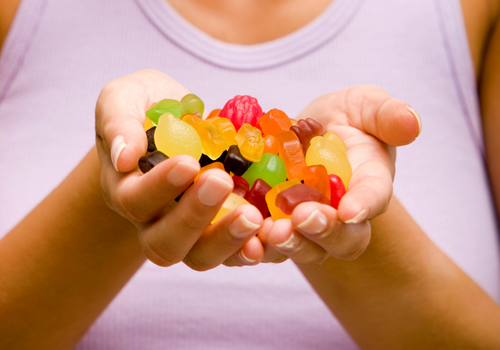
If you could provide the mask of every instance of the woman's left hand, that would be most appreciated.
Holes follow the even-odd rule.
[[[298,119],[312,118],[323,124],[324,132],[332,131],[344,141],[347,147],[347,156],[354,170],[346,193],[340,202],[338,211],[332,207],[314,202],[305,202],[296,207],[292,214],[291,220],[283,219],[274,222],[269,217],[258,235],[267,248],[265,261],[283,261],[286,255],[299,265],[317,265],[329,256],[344,260],[354,260],[364,252],[370,240],[371,230],[369,221],[387,210],[392,195],[396,156],[396,146],[408,145],[419,136],[421,129],[421,119],[417,112],[407,104],[390,96],[380,88],[372,86],[358,86],[325,95],[312,102],[298,117]]]

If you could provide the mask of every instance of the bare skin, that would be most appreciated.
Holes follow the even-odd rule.
[[[324,252],[334,255],[330,247],[297,227],[314,208],[306,204],[301,216],[294,214],[292,222],[278,222],[279,227],[262,230],[262,239],[296,260],[302,258],[301,269],[327,304],[363,349],[388,349],[471,348],[498,349],[499,331],[494,326],[500,324],[498,307],[465,275],[436,248],[397,202],[393,200],[387,213],[371,222],[374,237],[367,251],[353,263],[329,258],[320,266],[312,266]],[[1,270],[0,319],[8,319],[12,322],[0,330],[0,348],[30,348],[70,349],[144,261],[143,244],[137,237],[137,226],[143,219],[135,220],[136,227],[108,208],[100,195],[99,171],[96,153],[93,149],[71,176],[0,243]],[[245,1],[237,7],[229,7],[230,1],[207,2],[193,1],[170,1],[179,13],[212,36],[230,42],[248,44],[268,41],[289,33],[309,22],[327,6],[330,1],[307,2],[294,2],[294,8],[305,9],[296,13],[289,9],[286,2]],[[498,19],[500,1],[484,1],[463,0],[464,16],[480,88],[488,162],[495,198],[500,198],[500,156],[494,133],[500,120],[500,106],[497,101],[500,90],[500,59]],[[3,0],[0,4],[0,44],[4,39],[19,1]],[[309,251],[299,256],[297,252],[275,247],[287,239],[292,230],[302,235]],[[187,261],[200,270],[221,263],[218,256],[209,261]],[[297,19],[278,29],[272,24],[292,15]],[[444,267],[444,273],[435,271],[420,254]],[[230,264],[245,264],[229,250]],[[179,256],[160,264],[169,265],[183,258]],[[202,21],[195,15],[201,11],[208,16]],[[407,259],[409,246],[414,250],[412,259]],[[391,286],[393,294],[387,295],[387,285]],[[465,326],[455,316],[462,315]],[[67,221],[60,222],[59,217],[68,217]],[[395,242],[387,237],[400,237]],[[248,256],[257,249],[248,249]],[[473,311],[469,300],[475,301]],[[436,318],[435,310],[442,310]],[[264,11],[269,17],[262,19]],[[231,31],[230,38],[223,35]],[[123,163],[119,168],[127,169]]]

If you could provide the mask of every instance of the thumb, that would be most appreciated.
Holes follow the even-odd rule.
[[[421,116],[406,103],[392,97],[379,87],[367,85],[360,85],[325,95],[317,99],[299,115],[299,119],[313,117],[325,126],[327,130],[334,125],[344,125],[351,126],[375,137],[387,144],[393,146],[400,146],[410,144],[419,136],[422,127]]]

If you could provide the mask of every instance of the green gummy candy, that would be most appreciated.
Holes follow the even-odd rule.
[[[263,179],[269,186],[273,187],[277,185],[286,181],[287,172],[285,164],[283,160],[278,156],[271,153],[264,153],[260,161],[258,162],[254,162],[242,176],[249,184],[249,187],[252,188],[254,182],[259,178]]]
[[[176,100],[170,99],[164,99],[155,104],[152,108],[146,111],[146,117],[152,121],[157,127],[158,121],[160,116],[166,113],[172,113],[176,118],[180,119],[182,116],[182,106],[181,102]]]
[[[199,117],[203,117],[204,108],[204,104],[202,100],[197,96],[193,94],[186,94],[181,100],[181,102],[183,110],[183,114],[191,114],[196,115],[197,113]]]

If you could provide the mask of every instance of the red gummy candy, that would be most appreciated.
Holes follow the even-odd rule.
[[[268,192],[273,188],[260,178],[258,178],[254,183],[252,187],[246,194],[244,198],[251,204],[255,206],[262,214],[263,218],[267,217],[269,213],[269,209],[266,202],[265,197]]]
[[[224,117],[230,120],[233,124],[237,132],[243,124],[247,123],[254,127],[258,127],[258,120],[263,114],[262,109],[258,103],[257,99],[253,97],[246,95],[238,95],[232,99],[227,102],[223,108],[219,113],[219,117]]]
[[[244,198],[249,189],[249,185],[247,181],[243,178],[239,176],[234,175],[232,178],[234,185],[233,190],[232,192],[238,195],[243,198]]]
[[[284,214],[290,215],[293,211],[296,206],[303,202],[312,201],[318,202],[322,204],[330,205],[330,200],[323,194],[317,190],[307,185],[303,184],[298,184],[287,189],[279,193],[276,198],[276,206],[283,211]]]
[[[338,209],[339,203],[341,199],[346,192],[345,186],[342,180],[337,175],[333,174],[329,174],[328,176],[330,184],[331,198],[330,197],[331,205],[333,208]]]

